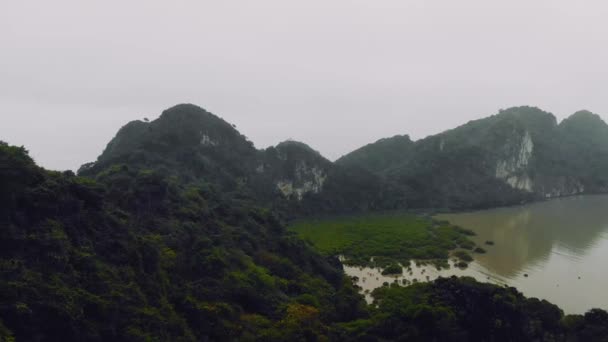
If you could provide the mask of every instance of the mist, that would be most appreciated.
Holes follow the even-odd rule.
[[[131,120],[157,117],[165,108],[184,102],[197,104],[232,123],[261,149],[289,138],[305,142],[332,160],[367,143],[396,134],[408,134],[415,140],[516,105],[538,106],[561,119],[583,108],[608,118],[608,99],[603,92],[608,74],[608,23],[608,3],[597,1],[576,2],[562,1],[392,1],[376,2],[353,0],[290,2],[276,0],[248,2],[172,1],[89,2],[60,0],[51,2],[3,1],[0,5],[0,139],[29,149],[38,163],[50,169],[77,169],[81,164],[95,159],[120,127]]]

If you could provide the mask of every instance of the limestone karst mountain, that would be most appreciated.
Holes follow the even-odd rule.
[[[448,279],[405,287],[386,285],[373,293],[378,305],[368,306],[342,270],[337,257],[320,255],[311,245],[286,230],[279,215],[318,215],[337,212],[443,206],[456,207],[487,206],[583,191],[604,191],[605,125],[590,113],[579,113],[558,126],[550,114],[531,108],[513,109],[413,143],[403,136],[366,149],[355,158],[333,164],[305,144],[291,141],[260,151],[230,124],[194,105],[177,105],[152,122],[131,122],[121,129],[95,163],[84,165],[78,174],[47,171],[37,166],[24,149],[0,142],[0,341],[204,341],[215,340],[276,341],[315,340],[376,341],[380,340],[495,341],[593,341],[608,336],[608,313],[595,308],[584,315],[565,315],[557,306],[537,299],[528,299],[514,289],[479,283],[470,278]],[[369,157],[378,165],[364,165]]]
[[[224,192],[239,192],[291,215],[419,208],[448,208],[457,209],[490,207],[583,193],[608,192],[608,126],[596,115],[586,111],[578,112],[559,124],[552,114],[533,107],[518,107],[502,110],[496,114],[414,142],[407,136],[397,136],[377,141],[348,154],[333,163],[302,142],[288,141],[260,151],[231,124],[197,106],[185,104],[166,109],[158,119],[151,122],[135,121],[124,126],[95,162],[85,165],[79,172],[83,175],[94,175],[109,165],[127,163],[160,170],[179,170],[180,177],[189,180],[196,179],[219,187]]]
[[[384,162],[382,169],[369,169],[385,179],[398,184],[408,190],[408,202],[412,207],[477,208],[511,204],[532,200],[586,193],[602,193],[608,191],[608,164],[606,160],[608,145],[608,127],[597,115],[584,111],[576,113],[558,125],[556,118],[552,114],[533,107],[515,107],[486,118],[473,121],[451,130],[403,146],[395,145],[387,150],[385,140],[366,146],[367,150],[382,154],[393,163]],[[343,157],[337,163],[365,168],[369,165],[377,165],[378,155],[370,154],[367,158],[353,157],[361,154],[359,150]]]
[[[109,165],[126,164],[156,170],[161,173],[176,175],[187,181],[195,180],[219,187],[222,192],[238,192],[243,196],[275,207],[285,213],[294,214],[305,214],[327,212],[348,212],[395,207],[399,204],[397,192],[379,177],[364,169],[338,166],[328,160],[304,143],[293,141],[287,141],[263,150],[257,150],[252,143],[229,123],[197,106],[189,104],[181,104],[165,110],[158,119],[148,122],[138,121],[130,122],[121,129],[95,162],[84,165],[79,171],[80,175],[93,176],[103,172]]]

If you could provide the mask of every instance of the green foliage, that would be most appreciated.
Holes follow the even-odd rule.
[[[398,264],[391,264],[382,270],[382,275],[398,275],[402,274],[403,268]]]
[[[374,143],[364,146],[344,156],[336,161],[337,164],[348,167],[361,167],[368,171],[375,173],[382,173],[395,165],[401,164],[408,160],[414,144],[407,135],[399,135],[392,137],[379,140]]]
[[[16,340],[15,339],[11,331],[7,328],[6,327],[0,319],[0,342],[13,342]]]
[[[472,250],[471,231],[409,215],[373,215],[299,222],[291,228],[314,244],[314,248],[281,225],[275,213],[285,216],[412,207],[459,208],[492,206],[534,199],[537,194],[519,192],[495,178],[495,162],[511,155],[511,138],[530,131],[536,151],[527,171],[538,185],[549,190],[554,184],[583,185],[590,191],[604,191],[608,187],[606,125],[591,113],[579,113],[558,126],[553,116],[533,108],[519,107],[415,143],[399,136],[365,148],[336,166],[302,143],[288,142],[260,152],[229,123],[194,105],[180,105],[165,111],[157,121],[133,122],[122,128],[96,162],[84,165],[78,174],[50,172],[37,167],[25,149],[0,142],[0,341],[89,341],[302,340],[539,341],[593,341],[608,337],[608,313],[595,309],[582,316],[563,316],[560,309],[544,301],[525,298],[513,289],[478,283],[471,279],[441,279],[431,284],[417,284],[406,288],[387,284],[374,292],[375,305],[367,306],[351,281],[345,277],[334,254],[344,254],[351,263],[366,265],[372,256],[378,266],[407,265],[410,259],[445,259],[454,248]],[[324,177],[323,191],[286,199],[279,194],[275,182],[288,179],[297,186],[308,184],[312,167]],[[471,256],[462,250],[462,260]]]
[[[552,196],[577,193],[583,190],[587,193],[607,192],[608,186],[608,126],[598,115],[585,111],[578,112],[558,124],[554,116],[537,108],[524,106],[511,108],[489,117],[469,122],[456,128],[414,142],[398,143],[399,138],[384,139],[355,151],[341,158],[338,163],[353,168],[358,167],[370,171],[397,186],[408,208],[450,208],[454,209],[485,208],[518,203]],[[509,163],[512,177],[528,178],[533,186],[531,192],[513,188],[503,180],[496,177],[499,163]],[[533,143],[531,158],[521,165],[516,165],[522,150],[522,141],[528,135]]]
[[[368,265],[387,266],[396,262],[406,265],[413,259],[447,259],[449,251],[466,242],[472,244],[463,230],[445,223],[439,223],[423,218],[408,214],[372,214],[346,217],[339,217],[327,219],[305,220],[294,223],[289,229],[295,231],[302,238],[309,241],[322,253],[326,255],[342,255],[346,258],[346,262],[356,265]]]
[[[528,341],[543,340],[566,341],[597,341],[605,337],[608,313],[601,311],[591,311],[584,316],[568,316],[564,318],[562,311],[554,305],[537,299],[527,299],[513,288],[506,288],[476,282],[473,278],[441,278],[432,283],[421,283],[403,287],[394,284],[376,289],[373,294],[376,307],[371,313],[371,318],[364,321],[357,321],[339,326],[340,332],[354,340],[374,340],[467,341]]]
[[[453,255],[459,259],[466,262],[470,262],[473,261],[473,258],[468,252],[459,250],[454,252]]]
[[[466,269],[468,267],[468,263],[466,261],[462,261],[462,260],[457,262],[456,261],[455,266],[461,269]]]
[[[83,340],[148,341],[180,341],[237,339],[255,336],[262,332],[276,340],[323,338],[331,324],[365,314],[365,305],[361,297],[333,263],[318,255],[306,244],[290,235],[269,211],[235,195],[217,192],[205,182],[188,182],[157,167],[147,168],[125,164],[113,164],[88,178],[42,170],[35,165],[25,150],[2,144],[0,148],[1,181],[11,185],[10,196],[2,196],[0,242],[0,339],[79,341]]]
[[[157,174],[168,177],[181,184],[197,183],[208,190],[213,189],[244,200],[252,200],[272,209],[281,216],[288,217],[322,213],[353,212],[387,208],[398,208],[405,203],[402,194],[394,184],[389,184],[366,170],[355,168],[345,168],[334,164],[303,143],[292,141],[287,141],[263,150],[256,150],[251,142],[227,122],[197,106],[182,104],[165,110],[159,118],[150,122],[134,121],[124,126],[111,141],[96,162],[85,164],[79,171],[80,176],[116,177],[117,170],[124,167],[142,170],[154,170]],[[317,190],[285,196],[278,187],[279,182],[289,182],[293,188],[309,188],[313,183]],[[191,215],[190,208],[183,208],[184,215]],[[120,178],[114,189],[121,189]]]

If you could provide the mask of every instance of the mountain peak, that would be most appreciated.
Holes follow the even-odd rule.
[[[600,123],[605,124],[605,123],[601,118],[599,115],[587,110],[581,110],[576,112],[564,120],[564,121],[569,120],[584,121],[596,123]]]
[[[604,141],[608,132],[608,126],[599,115],[586,110],[578,111],[562,121],[559,126],[564,132],[568,132],[572,135],[576,136],[580,139],[585,138],[589,138],[590,136],[594,136],[598,139]]]
[[[169,120],[173,121],[182,120],[200,120],[205,118],[210,119],[215,118],[223,121],[223,120],[207,111],[203,108],[199,106],[192,104],[186,103],[178,104],[169,108],[164,110],[156,121],[158,120],[162,121]]]
[[[217,116],[194,104],[178,104],[163,111],[158,119],[153,121],[152,123],[168,129],[178,129],[188,131],[203,129],[207,131],[218,130],[218,129],[227,133],[229,132],[236,133],[235,126],[229,123]]]
[[[286,140],[276,145],[277,150],[278,149],[284,149],[289,148],[307,150],[316,153],[316,154],[320,154],[319,152],[315,150],[307,144],[299,141],[291,140]]]
[[[136,160],[147,165],[173,160],[180,163],[187,159],[182,155],[189,154],[191,159],[196,155],[201,155],[207,152],[215,151],[219,155],[250,155],[256,152],[253,145],[228,122],[198,106],[191,104],[179,104],[163,111],[157,119],[147,122],[138,120],[130,122],[121,128],[117,134],[110,142],[98,159],[98,167],[118,161],[129,162]]]
[[[515,119],[525,124],[539,125],[544,126],[557,126],[557,120],[555,116],[551,113],[543,110],[537,107],[531,106],[518,106],[500,110],[497,116],[500,117],[510,117]]]
[[[364,146],[338,159],[336,163],[346,166],[358,166],[370,172],[378,172],[385,169],[390,165],[399,164],[403,162],[409,158],[411,149],[414,143],[408,135],[396,135],[392,137],[380,139],[373,143]]]
[[[552,115],[552,114],[543,110],[538,107],[534,106],[523,105],[521,106],[515,106],[504,109],[500,109],[499,112],[500,114],[511,115]]]
[[[170,115],[171,113],[178,112],[190,111],[191,112],[202,112],[207,113],[207,111],[203,108],[197,105],[190,103],[180,103],[163,110],[162,115],[166,114],[166,113]]]
[[[320,159],[327,162],[326,158],[322,156],[322,154],[308,145],[302,142],[291,140],[287,140],[278,144],[274,147],[279,153],[284,158],[290,159],[294,158],[299,159],[307,159],[312,158],[316,160]]]

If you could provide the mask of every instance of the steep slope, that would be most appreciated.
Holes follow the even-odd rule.
[[[563,158],[562,164],[568,169],[563,172],[575,175],[580,185],[580,190],[587,192],[608,192],[608,125],[596,114],[586,111],[579,111],[561,122],[559,127],[561,142],[560,146]]]
[[[540,156],[535,150],[550,144],[550,135],[546,133],[554,130],[556,126],[555,118],[550,114],[531,107],[521,107],[502,112],[491,117],[470,122],[462,126],[416,142],[410,160],[387,171],[390,176],[410,187],[416,196],[416,206],[462,208],[499,206],[533,198],[532,183],[527,168],[536,162],[535,157]]]
[[[388,192],[380,179],[366,170],[354,170],[338,167],[305,144],[293,141],[287,141],[263,150],[256,150],[252,144],[230,124],[199,107],[187,104],[181,104],[165,110],[158,119],[151,122],[134,121],[124,126],[107,146],[96,162],[84,165],[78,172],[84,176],[94,176],[110,165],[122,163],[155,170],[163,175],[171,174],[185,181],[202,181],[227,193],[233,192],[245,197],[273,207],[288,216],[305,214],[358,211],[384,207]]]
[[[389,180],[401,185],[407,191],[410,205],[416,207],[453,208],[476,208],[512,204],[530,200],[582,193],[604,192],[608,190],[606,176],[608,169],[606,154],[608,147],[608,127],[597,115],[586,112],[579,112],[559,124],[553,115],[533,107],[515,107],[503,111],[490,117],[473,121],[456,128],[415,142],[408,152],[404,161],[394,158],[394,162],[385,164],[383,168],[374,170],[376,174],[384,176]],[[360,151],[354,151],[354,156],[348,155],[342,158],[362,167],[374,159],[363,160],[358,158]],[[387,155],[391,153],[382,150],[387,146],[380,141],[377,146],[366,146],[364,150],[373,151]],[[396,147],[392,154],[397,154],[402,148]]]
[[[48,172],[36,166],[23,148],[12,147],[0,142],[0,294],[0,341],[205,341],[209,340],[284,341],[338,340],[342,341],[415,340],[465,341],[472,340],[513,341],[599,341],[608,334],[608,312],[593,309],[583,316],[564,316],[560,309],[547,302],[525,298],[514,289],[478,283],[471,279],[442,279],[430,284],[418,284],[405,288],[394,284],[374,291],[376,305],[368,307],[339,269],[285,230],[269,212],[235,196],[217,193],[202,184],[180,182],[179,177],[169,176],[133,165],[114,164],[99,172],[95,179],[78,177],[70,173]]]
[[[267,210],[233,196],[215,192],[203,184],[183,182],[173,177],[134,165],[114,164],[100,171],[94,179],[77,177],[70,173],[49,172],[37,167],[24,149],[0,143],[0,182],[2,186],[0,211],[0,340],[7,340],[12,334],[20,341],[177,341],[246,339],[285,340],[320,337],[327,334],[330,323],[365,315],[362,299],[344,278],[340,269],[317,254],[306,244],[289,234]]]
[[[179,173],[180,177],[188,180],[197,179],[204,179],[210,183],[217,183],[226,191],[235,191],[244,177],[251,174],[255,163],[257,152],[253,145],[230,124],[199,107],[189,104],[181,104],[163,111],[159,118],[151,122],[133,121],[124,126],[111,141],[95,163],[86,164],[79,170],[79,174],[90,175],[97,173],[109,165],[123,163],[145,167],[165,168]]]
[[[298,142],[288,141],[262,151],[263,168],[257,168],[258,176],[252,184],[257,184],[256,194],[264,193],[264,189],[279,189],[280,196],[273,201],[275,209],[285,212],[298,213],[302,215],[319,215],[337,213],[359,212],[374,210],[403,208],[405,199],[399,188],[366,170],[356,167],[337,165],[331,162],[305,144]]]
[[[294,141],[286,141],[260,152],[259,165],[256,169],[256,178],[252,185],[257,185],[256,193],[262,194],[271,190],[266,196],[271,196],[278,192],[284,200],[300,201],[307,195],[321,193],[333,165],[319,153],[303,143]]]
[[[398,165],[404,163],[411,155],[411,151],[414,145],[408,135],[399,135],[389,138],[380,139],[374,143],[362,147],[342,157],[335,163],[346,167],[360,167],[368,171],[380,174],[387,169],[394,165]]]

